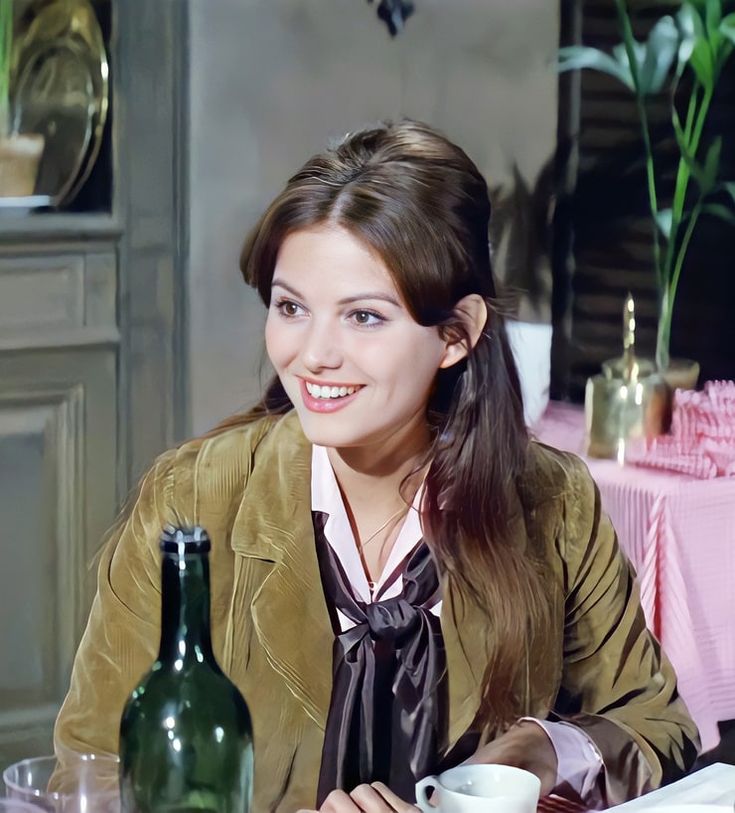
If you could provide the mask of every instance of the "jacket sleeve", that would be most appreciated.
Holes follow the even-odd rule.
[[[601,510],[599,492],[584,464],[575,458],[570,472],[571,488],[567,498],[564,561],[565,598],[564,661],[561,688],[554,710],[561,719],[579,726],[594,742],[605,763],[599,791],[606,805],[618,804],[680,777],[693,763],[699,748],[698,732],[677,690],[675,673],[656,640],[647,629],[634,572],[620,550],[610,520]]]
[[[132,509],[104,546],[98,568],[98,587],[86,628],[74,660],[69,690],[56,721],[54,736],[55,752],[61,761],[72,752],[117,753],[120,718],[126,700],[139,678],[149,669],[157,654],[160,625],[160,560],[158,542],[163,525],[171,519],[167,514],[165,494],[175,451],[161,456],[145,477]]]

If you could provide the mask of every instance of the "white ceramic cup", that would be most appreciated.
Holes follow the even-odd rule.
[[[539,799],[541,783],[538,777],[527,771],[510,766],[490,764],[459,765],[438,775],[426,777],[416,784],[417,805],[425,813],[535,813]],[[436,794],[435,805],[429,802],[432,793]]]

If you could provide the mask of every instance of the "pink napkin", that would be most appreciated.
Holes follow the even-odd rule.
[[[735,381],[708,381],[702,391],[675,390],[670,434],[652,439],[640,449],[631,451],[625,460],[639,465],[670,470],[686,474],[701,479],[735,476]]]

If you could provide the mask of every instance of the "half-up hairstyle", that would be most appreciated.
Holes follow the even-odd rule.
[[[437,326],[443,335],[468,339],[455,307],[468,294],[479,294],[488,305],[488,318],[479,340],[462,362],[439,371],[426,417],[434,432],[422,511],[423,532],[444,577],[485,611],[495,653],[484,678],[483,723],[503,727],[524,711],[521,698],[514,693],[528,646],[544,624],[546,610],[540,566],[528,551],[518,550],[511,543],[509,528],[518,505],[517,484],[527,466],[529,441],[524,422],[519,380],[502,318],[497,310],[488,239],[490,204],[486,182],[468,155],[442,135],[421,122],[401,120],[346,135],[340,142],[309,160],[289,181],[249,235],[240,258],[245,281],[257,289],[266,307],[270,304],[271,284],[280,246],[288,235],[300,229],[329,225],[345,229],[381,256],[414,320],[424,326]],[[229,419],[227,427],[293,408],[277,378],[273,381],[260,404],[247,415]]]

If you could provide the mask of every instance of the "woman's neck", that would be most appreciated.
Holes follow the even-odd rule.
[[[327,453],[349,511],[358,517],[358,524],[363,525],[359,518],[372,515],[378,521],[412,500],[422,481],[426,471],[425,467],[415,473],[416,468],[422,463],[431,442],[431,433],[426,425],[410,427],[386,440],[366,447],[328,448]],[[405,484],[405,491],[400,491],[406,476],[414,474]]]

